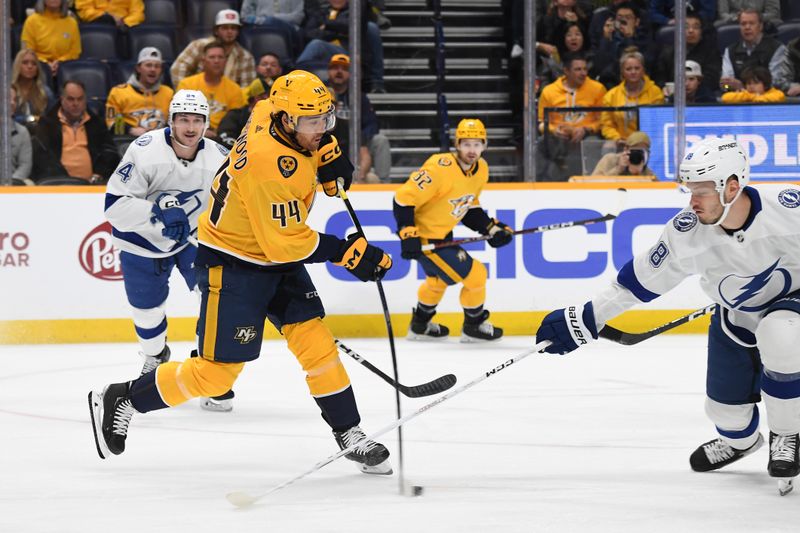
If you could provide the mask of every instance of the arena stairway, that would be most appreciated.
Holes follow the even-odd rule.
[[[513,142],[513,120],[521,121],[520,117],[513,117],[509,102],[507,53],[503,35],[503,18],[499,0],[442,0],[442,14],[446,47],[445,93],[447,98],[451,138],[459,120],[464,117],[478,117],[486,125],[490,145],[484,155],[490,165],[492,182],[518,180],[519,156]],[[385,14],[392,21],[392,28],[382,31],[385,60],[385,78],[387,93],[368,95],[380,119],[382,132],[389,137],[392,148],[392,181],[403,181],[431,155],[440,149],[435,86],[436,81],[433,12],[427,0],[387,0]]]

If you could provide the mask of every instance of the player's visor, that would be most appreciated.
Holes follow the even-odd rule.
[[[331,130],[335,127],[336,119],[333,109],[332,111],[319,115],[297,117],[295,125],[295,131],[302,134],[313,134],[324,133]]]

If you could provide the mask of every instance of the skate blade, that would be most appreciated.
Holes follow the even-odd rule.
[[[111,454],[102,436],[102,410],[103,406],[102,395],[92,390],[88,395],[88,401],[93,433],[97,451],[101,459],[107,459]]]
[[[362,473],[376,475],[389,475],[393,474],[392,467],[388,459],[378,465],[370,466],[359,463],[358,466]]]
[[[421,342],[430,342],[437,343],[445,341],[449,336],[447,335],[439,337],[434,337],[422,334],[417,334],[409,332],[405,338],[410,341]]]
[[[201,398],[200,405],[202,409],[207,411],[214,412],[231,412],[233,408],[232,400],[229,399],[217,401],[209,398]]]
[[[780,496],[784,496],[793,491],[793,482],[794,478],[787,478],[785,479],[778,479],[778,489]]]
[[[492,339],[482,339],[462,334],[460,341],[462,343],[473,343],[477,344],[482,343],[487,343],[499,341],[503,337],[499,337]]]

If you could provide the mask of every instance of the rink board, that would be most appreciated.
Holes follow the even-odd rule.
[[[118,251],[111,244],[110,229],[103,217],[104,190],[100,187],[71,188],[7,188],[0,193],[0,343],[131,341],[135,338],[121,276]],[[493,312],[493,321],[511,334],[532,334],[544,314],[551,309],[585,301],[615,277],[617,270],[635,254],[649,249],[657,240],[664,223],[685,206],[689,198],[670,184],[629,184],[625,206],[616,221],[517,237],[511,245],[496,250],[481,242],[464,246],[475,258],[485,263],[489,272],[486,307]],[[616,186],[548,184],[491,184],[481,196],[481,202],[493,216],[518,229],[566,221],[600,217],[616,205]],[[401,259],[391,208],[395,186],[355,187],[350,197],[370,241],[391,253],[395,262],[384,283],[396,335],[404,334],[423,274],[417,265]],[[357,281],[344,270],[328,263],[308,266],[328,313],[326,320],[338,336],[382,336],[386,331],[375,285]],[[632,330],[648,328],[708,303],[695,279],[689,279],[670,293],[619,317],[613,324]],[[193,338],[198,303],[195,295],[189,293],[182,279],[174,273],[167,308],[172,340],[185,340]],[[354,230],[342,201],[319,194],[309,220],[312,228],[342,236]],[[457,288],[451,288],[439,308],[443,322],[458,330],[462,324]],[[456,239],[475,235],[460,225],[455,232]],[[700,331],[706,326],[700,321],[680,331]],[[279,336],[269,326],[267,339]]]

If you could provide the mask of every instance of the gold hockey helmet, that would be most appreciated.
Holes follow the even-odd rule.
[[[465,118],[460,121],[456,130],[455,141],[456,147],[462,139],[476,139],[481,140],[485,145],[487,142],[487,135],[485,127],[481,120],[474,118]]]
[[[334,107],[330,93],[326,87],[316,75],[302,70],[295,70],[275,80],[272,86],[270,94],[270,101],[276,111],[284,111],[288,116],[296,131],[303,133],[305,123],[314,130],[324,127],[326,131],[332,129],[335,123]]]

